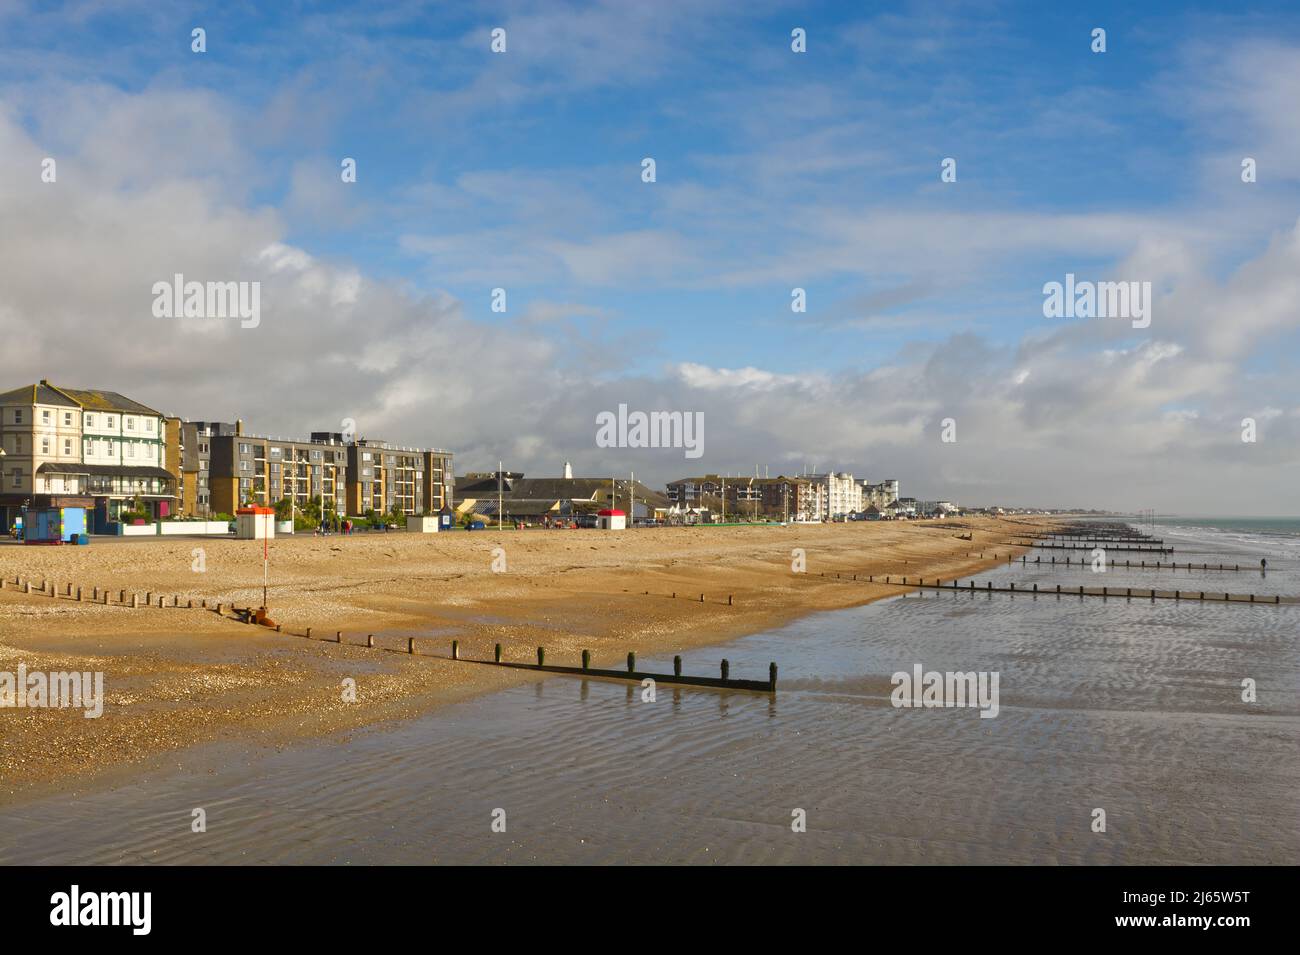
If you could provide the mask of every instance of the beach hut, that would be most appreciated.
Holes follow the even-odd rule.
[[[275,512],[273,508],[258,506],[239,508],[236,512],[236,539],[271,539],[275,537]]]
[[[58,508],[54,506],[44,508],[28,508],[23,526],[23,539],[26,544],[84,543],[86,528],[86,509],[79,507]]]
[[[628,522],[624,511],[616,509],[600,509],[597,514],[598,520],[598,528],[602,530],[625,530]]]

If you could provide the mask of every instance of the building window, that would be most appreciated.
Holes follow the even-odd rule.
[[[85,427],[92,427],[94,424],[94,416],[90,414],[86,414],[84,419]]]
[[[106,427],[110,429],[115,427],[115,416],[106,416]]]
[[[147,431],[152,432],[154,431],[154,419],[148,417],[145,421]]]
[[[129,443],[126,445],[127,455],[129,457],[135,457],[135,443]]]
[[[49,438],[42,438],[41,443],[41,453],[45,455],[49,454]]]
[[[251,470],[251,463],[245,459],[240,461],[240,470],[246,472]]]
[[[239,446],[239,452],[242,456],[251,453],[251,445],[242,443]]]
[[[22,436],[15,436],[14,443],[14,449],[16,454],[23,454],[23,441]]]
[[[124,422],[126,430],[134,430],[135,422],[135,418],[124,418]]]
[[[21,409],[14,409],[13,420],[15,424],[19,424],[23,423],[23,413]]]
[[[64,454],[70,456],[73,454],[73,446],[72,439],[68,438],[69,439],[65,439],[64,446]]]
[[[42,409],[42,422],[46,424],[50,423],[51,419],[50,412],[48,409]]]

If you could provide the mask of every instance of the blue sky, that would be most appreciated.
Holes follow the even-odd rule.
[[[1222,450],[1225,475],[1257,474],[1266,512],[1290,511],[1275,475],[1295,462],[1282,447],[1238,461],[1228,426],[1253,410],[1274,420],[1273,437],[1296,434],[1297,325],[1284,305],[1300,181],[1295,101],[1300,17],[1289,5],[1258,3],[1229,14],[1205,4],[787,4],[291,4],[155,5],[90,1],[62,4],[0,3],[0,86],[12,162],[26,150],[65,157],[61,168],[106,200],[139,227],[174,188],[196,203],[192,229],[173,222],[170,247],[138,256],[144,276],[169,266],[199,269],[217,234],[232,244],[217,260],[256,259],[256,241],[295,251],[297,267],[356,277],[366,294],[397,297],[382,320],[371,310],[347,341],[304,353],[303,387],[259,416],[296,433],[307,410],[364,418],[413,442],[456,446],[478,467],[505,456],[550,473],[557,455],[623,472],[590,446],[588,417],[620,400],[711,411],[720,424],[706,469],[794,471],[803,462],[912,479],[922,495],[1021,498],[1051,476],[1009,480],[998,465],[1060,453],[1071,475],[1092,469],[1068,454],[1125,443],[1109,416],[1128,404],[1135,432],[1154,436],[1124,467],[1153,494],[1177,479],[1186,509],[1215,510],[1212,493],[1184,475]],[[1159,304],[1152,331],[1113,321],[1064,325],[1043,319],[1041,286],[1072,272],[1082,278],[1152,280]],[[394,382],[381,353],[478,355],[476,374],[429,359],[455,397],[416,379]],[[175,376],[195,392],[191,418],[239,414],[218,374],[187,366]],[[300,349],[321,340],[320,312],[300,301],[260,341]],[[980,455],[960,459],[928,440],[946,403],[980,435]],[[1069,478],[1070,503],[1125,506],[1120,494]],[[1238,307],[1258,314],[1235,340],[1219,328]],[[207,345],[234,361],[249,341],[217,335]],[[660,455],[641,466],[665,480],[687,465]],[[16,295],[10,309],[62,311],[62,305]],[[128,394],[141,365],[132,354],[117,364]],[[1259,182],[1240,182],[1241,157],[1258,161]],[[341,158],[357,159],[358,182],[340,183]],[[791,288],[807,289],[808,313],[790,312]],[[507,313],[490,312],[491,288],[507,289]],[[507,53],[489,52],[492,28],[507,30]],[[190,52],[190,30],[207,30],[207,53]],[[331,406],[342,380],[370,383]],[[939,181],[944,157],[957,159],[958,182]],[[790,51],[792,28],[807,30],[807,53]],[[1172,468],[1163,485],[1152,471],[1148,451]],[[656,183],[639,178],[645,156],[657,161]],[[1094,27],[1106,29],[1106,53],[1091,52]],[[1059,384],[1055,391],[1024,394],[1025,381]],[[423,403],[461,413],[431,422]],[[119,322],[144,322],[128,304]],[[168,374],[136,387],[165,388]]]

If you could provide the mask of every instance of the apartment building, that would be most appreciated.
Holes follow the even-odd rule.
[[[717,475],[704,475],[706,476],[683,478],[666,484],[666,495],[669,501],[680,507],[701,507],[707,498],[721,498],[724,484],[728,479]]]
[[[311,500],[322,506],[325,513],[347,514],[346,490],[349,449],[340,442],[306,441],[246,434],[241,419],[233,423],[194,422],[196,446],[194,457],[196,492],[203,497],[201,480],[206,470],[206,505],[212,513],[232,514],[240,507],[251,504],[269,507],[284,499],[292,500],[297,509],[303,509]]]
[[[707,475],[680,479],[665,486],[668,502],[680,508],[718,507],[725,501],[726,513],[737,516],[789,520],[815,520],[821,518],[823,496],[820,486],[808,478],[799,476],[767,478]]]
[[[185,482],[193,482],[198,513],[229,513],[249,503],[268,507],[288,498],[301,511],[311,500],[322,506],[324,513],[359,515],[372,509],[386,513],[399,506],[405,514],[436,513],[448,505],[453,477],[451,451],[399,447],[373,439],[348,440],[338,432],[312,432],[308,441],[245,434],[242,421],[230,422],[190,422],[185,430]]]
[[[895,479],[888,479],[878,483],[862,482],[862,503],[864,509],[873,506],[882,511],[894,504],[899,499],[899,481]]]
[[[146,513],[157,518],[170,516],[175,512],[176,478],[166,467],[164,417],[161,413],[110,390],[60,388],[45,380],[0,395],[0,516],[7,528],[24,506],[82,506],[93,510],[96,530],[139,502]]]
[[[832,520],[859,512],[863,509],[862,487],[849,472],[828,472],[821,474],[814,474],[806,476],[820,491],[820,514],[823,520]]]

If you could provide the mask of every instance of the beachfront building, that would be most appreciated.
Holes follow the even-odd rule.
[[[571,468],[566,464],[563,478],[528,478],[521,472],[467,472],[457,484],[456,511],[461,514],[475,514],[504,523],[540,524],[579,521],[596,527],[601,509],[620,509],[634,521],[649,519],[667,511],[670,502],[661,494],[630,478],[604,477],[573,477]]]
[[[7,528],[23,507],[85,507],[93,511],[93,528],[100,532],[123,511],[138,508],[151,518],[173,516],[176,497],[176,477],[166,469],[164,416],[160,412],[115,392],[96,389],[76,389],[56,386],[45,380],[0,394],[0,445],[5,450],[4,473],[0,475],[0,517]]]
[[[862,481],[862,504],[864,510],[874,506],[876,510],[882,512],[896,502],[899,497],[899,481],[895,479],[888,479],[878,483]]]
[[[802,476],[757,477],[707,475],[679,479],[668,484],[666,497],[676,514],[686,514],[702,508],[713,509],[720,520],[724,509],[728,518],[768,520],[812,521],[821,519],[823,496],[821,488],[810,479]]]
[[[828,472],[826,473],[809,475],[808,479],[820,490],[820,515],[823,520],[844,520],[848,515],[860,512],[863,508],[861,484],[854,480],[853,475],[847,472]]]
[[[708,498],[721,502],[724,484],[727,479],[717,475],[705,475],[698,477],[691,477],[679,479],[666,485],[666,495],[669,501],[680,508],[700,508]]]
[[[222,511],[212,506],[212,437],[233,436],[236,432],[236,423],[197,421],[180,421],[180,455],[181,467],[179,477],[180,512],[187,517],[207,519],[218,513],[234,514],[232,510]]]
[[[271,506],[288,499],[299,513],[312,501],[326,514],[361,516],[371,510],[389,515],[396,508],[406,515],[439,513],[449,502],[453,477],[451,451],[401,447],[373,439],[350,439],[337,432],[312,432],[309,440],[246,434],[242,420],[232,422],[194,421],[182,422],[181,481],[188,515],[199,517],[233,513],[242,506]]]
[[[345,447],[292,439],[245,434],[242,419],[233,423],[195,422],[199,446],[193,458],[199,466],[198,476],[207,475],[207,507],[210,513],[233,514],[241,507],[252,506],[272,507],[281,500],[289,499],[299,512],[312,500],[326,513],[347,514],[345,493],[347,466],[347,451]]]

